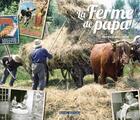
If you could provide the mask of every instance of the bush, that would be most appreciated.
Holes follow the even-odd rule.
[[[19,0],[2,0],[4,1],[0,1],[0,6],[1,6],[0,10],[0,14],[5,15],[7,15],[16,14],[18,10],[18,6]]]

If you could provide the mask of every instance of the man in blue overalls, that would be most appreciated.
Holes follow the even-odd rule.
[[[48,52],[45,48],[42,48],[41,40],[37,39],[34,42],[35,46],[33,47],[35,48],[30,55],[31,64],[32,72],[32,81],[33,79],[32,88],[33,90],[37,90],[37,87],[39,87],[39,90],[44,90],[45,85],[46,87],[45,77],[46,73],[45,75],[46,71],[46,65],[47,59],[51,59],[52,57],[53,56],[49,53]]]

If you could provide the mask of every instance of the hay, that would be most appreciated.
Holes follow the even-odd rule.
[[[61,115],[58,114],[60,110],[61,111],[69,110],[72,111],[80,111],[80,115],[78,116],[77,116],[79,120],[110,120],[111,118],[111,108],[110,99],[110,95],[107,91],[107,89],[105,89],[101,86],[96,84],[91,84],[93,85],[89,85],[82,87],[83,88],[77,90],[73,90],[67,91],[57,90],[53,88],[49,88],[47,91],[48,98],[47,98],[46,102],[47,104],[46,109],[47,113],[46,114],[46,118],[49,120],[57,120]],[[63,115],[63,119],[68,117],[65,115]],[[66,119],[69,120],[71,119]]]
[[[132,86],[128,86],[125,80],[125,78],[122,78],[122,80],[117,82],[115,88],[107,89],[105,88],[101,85],[93,83],[94,84],[86,85],[80,89],[74,90],[65,91],[63,90],[59,90],[54,87],[50,87],[46,89],[47,95],[48,96],[46,100],[46,119],[49,120],[56,120],[59,118],[61,118],[61,120],[71,120],[68,116],[59,114],[60,111],[80,111],[80,115],[70,115],[71,117],[76,118],[79,120],[110,120],[112,119],[111,100],[111,96],[112,92],[120,91],[133,90],[134,90]]]
[[[48,36],[47,38],[43,40],[43,47],[44,47],[53,55],[53,59],[49,61],[49,68],[52,69],[65,69],[69,70],[75,66],[75,64],[79,65],[80,67],[80,64],[83,64],[83,66],[88,65],[87,67],[90,66],[89,61],[89,59],[90,51],[92,47],[93,46],[87,43],[81,45],[80,43],[75,44],[73,45],[71,41],[68,40],[67,35],[67,30],[65,27],[62,32],[57,41],[54,40],[56,40],[55,36],[57,36],[58,31],[54,33],[53,34]],[[29,62],[30,64],[28,57],[32,50],[33,50],[33,46],[34,42],[27,44],[22,47],[20,51],[20,55],[21,55],[24,62],[24,67],[29,70]]]
[[[105,88],[101,85],[93,83],[89,85],[85,85],[85,86],[76,90],[72,89],[68,91],[62,90],[60,90],[56,87],[49,87],[45,89],[46,94],[46,100],[45,115],[45,119],[50,120],[58,120],[59,117],[60,119],[61,120],[71,120],[70,117],[79,120],[112,120],[111,100],[111,94],[112,92],[121,91],[132,90],[132,87],[126,85],[125,78],[118,82],[117,81],[115,88],[107,89]],[[80,115],[70,115],[69,117],[65,115],[60,115],[59,112],[61,111],[80,111]],[[26,85],[26,88],[23,84],[15,86],[14,87],[21,89],[21,88],[26,89],[30,89],[30,87]]]

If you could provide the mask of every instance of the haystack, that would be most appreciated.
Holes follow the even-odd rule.
[[[90,67],[89,57],[91,49],[93,45],[88,43],[82,44],[80,42],[76,44],[73,44],[72,41],[68,40],[67,35],[67,28],[64,28],[61,33],[62,35],[59,36],[56,41],[56,37],[57,35],[59,30],[54,33],[50,35],[45,39],[43,41],[43,47],[44,47],[53,55],[53,59],[51,59],[48,63],[50,69],[65,69],[69,71],[77,65],[81,67],[82,68]],[[31,52],[33,49],[34,43],[32,42],[33,43],[29,43],[23,46],[20,51],[20,55],[21,55],[24,62],[24,66],[28,71],[29,69],[29,61],[28,56]]]

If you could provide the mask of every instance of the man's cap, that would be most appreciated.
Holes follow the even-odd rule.
[[[39,39],[35,39],[34,42],[34,48],[42,47],[42,41]]]
[[[12,55],[13,60],[18,63],[22,63],[22,60],[20,56],[18,55]]]

